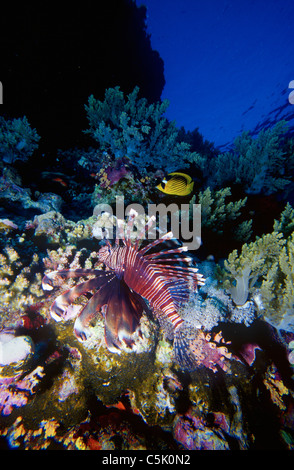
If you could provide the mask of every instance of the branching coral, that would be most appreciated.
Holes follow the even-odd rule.
[[[35,253],[28,264],[24,265],[18,252],[12,246],[6,246],[0,256],[0,291],[1,295],[0,304],[0,313],[7,308],[18,310],[27,305],[32,304],[45,294],[40,289],[41,274],[38,270],[39,260],[39,256]],[[3,313],[0,323],[5,319]]]
[[[294,233],[292,235],[281,249],[266,274],[260,288],[260,292],[264,309],[264,315],[267,320],[276,327],[280,329],[289,330],[294,332],[294,251]]]
[[[256,138],[252,137],[249,132],[245,132],[240,136],[235,139],[232,152],[226,152],[213,159],[207,167],[208,180],[212,186],[222,187],[233,182],[240,183],[248,194],[260,194],[258,193],[270,194],[283,189],[291,182],[291,176],[293,171],[294,161],[293,149],[289,149],[284,142],[284,136],[287,131],[287,123],[284,121],[279,121],[272,129],[262,130]]]
[[[294,244],[293,221],[293,209],[288,202],[279,219],[274,221],[274,231],[257,238],[253,243],[243,244],[240,255],[235,249],[224,262],[224,270],[219,268],[219,273],[222,284],[231,295],[233,302],[239,306],[245,304],[250,293],[254,293],[257,305],[264,318],[276,328],[294,332]]]
[[[239,255],[237,250],[232,251],[228,258],[224,263],[225,270],[224,275],[223,285],[230,293],[236,305],[243,305],[247,300],[250,292],[258,280],[261,281],[267,274],[278,257],[285,242],[281,233],[274,232],[265,235],[248,244],[244,244]]]
[[[282,232],[285,238],[286,238],[294,232],[294,210],[292,206],[291,206],[289,202],[287,202],[287,203],[283,212],[282,212],[279,220],[275,220],[274,223],[273,229],[278,232]]]
[[[211,232],[223,233],[228,227],[228,226],[233,227],[234,237],[237,240],[247,241],[251,235],[251,230],[252,220],[240,221],[240,216],[248,198],[241,199],[237,201],[230,201],[226,200],[231,196],[231,191],[229,187],[227,187],[217,191],[214,191],[209,187],[203,191],[198,193],[198,197],[194,196],[191,201],[191,205],[196,202],[201,205],[201,217],[202,229],[206,229]]]
[[[26,117],[21,118],[10,120],[6,120],[2,117],[0,117],[0,154],[2,157],[4,162],[11,163],[18,159],[25,160],[30,156],[38,146],[40,138],[35,129],[32,129]]]
[[[104,102],[95,99],[93,95],[90,96],[86,108],[90,129],[85,131],[93,136],[99,143],[101,150],[107,151],[117,159],[127,156],[138,168],[143,174],[147,165],[151,165],[156,168],[163,167],[169,172],[179,166],[186,167],[189,161],[203,161],[198,154],[190,152],[190,146],[186,143],[177,141],[178,133],[174,122],[170,122],[163,116],[168,106],[167,99],[160,103],[149,104],[145,98],[138,98],[139,88],[135,88],[126,98],[119,87],[106,89]]]

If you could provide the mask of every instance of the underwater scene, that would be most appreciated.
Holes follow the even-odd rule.
[[[278,77],[279,64],[271,63],[273,84],[262,98],[266,103],[260,116],[259,101],[254,108],[248,100],[235,109],[233,99],[220,102],[215,110],[206,103],[205,116],[198,118],[197,101],[181,111],[193,124],[177,118],[176,105],[179,95],[165,97],[174,78],[177,91],[188,86],[175,51],[174,75],[169,82],[171,57],[162,58],[160,48],[170,24],[178,22],[165,0],[140,2],[132,0],[105,0],[63,9],[50,3],[4,6],[0,20],[0,450],[98,450],[109,459],[101,463],[134,465],[135,460],[121,460],[122,451],[148,451],[147,464],[186,464],[190,451],[294,450],[294,136],[294,72],[290,25],[291,2],[280,2],[278,13],[290,23],[278,23],[273,13],[278,2],[267,2],[266,25],[286,32],[275,50],[264,36],[261,47],[277,55],[289,45],[289,58]],[[237,17],[231,1],[209,0],[216,12],[206,28],[230,21],[235,35]],[[262,12],[266,2],[239,2],[245,25],[258,30],[259,21],[252,14],[257,4]],[[185,19],[191,10],[189,27],[197,28],[193,21],[207,2],[189,1],[170,2],[180,5]],[[241,61],[245,68],[251,61],[252,37],[244,38]],[[206,63],[196,54],[190,58],[191,70]],[[226,66],[221,47],[210,50]],[[175,27],[176,41],[184,52],[185,42]],[[256,80],[246,77],[250,93]],[[263,68],[263,56],[256,53],[255,59]],[[197,51],[201,50],[201,34],[197,35]],[[223,121],[215,119],[223,111]]]

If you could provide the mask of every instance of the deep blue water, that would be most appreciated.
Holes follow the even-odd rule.
[[[288,102],[289,82],[294,79],[294,0],[143,0],[137,0],[137,6],[144,4],[147,8],[147,30],[151,37],[152,47],[158,51],[164,61],[166,83],[162,97],[170,100],[167,117],[176,121],[178,126],[184,126],[186,130],[194,130],[197,126],[205,138],[220,146],[232,141],[243,130],[253,131],[285,118],[294,126],[294,106]]]

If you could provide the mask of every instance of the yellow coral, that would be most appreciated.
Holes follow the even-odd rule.
[[[54,419],[49,419],[51,420],[41,422],[41,426],[44,430],[44,438],[46,439],[49,437],[54,437],[56,434],[56,430],[59,426],[59,423]]]
[[[88,448],[84,441],[82,437],[78,437],[75,442],[75,446],[77,450],[88,450]]]
[[[10,263],[12,263],[19,259],[19,256],[15,249],[14,249],[11,247],[7,246],[6,248],[5,246],[5,252],[6,252]]]
[[[285,410],[286,406],[283,401],[283,395],[287,395],[289,394],[289,390],[288,389],[280,379],[276,379],[275,376],[275,369],[274,367],[270,367],[267,372],[265,378],[263,382],[266,387],[269,391],[270,393],[271,399],[281,410]]]
[[[12,288],[15,292],[15,290],[21,292],[27,288],[28,288],[29,284],[29,280],[25,277],[24,273],[20,273],[17,277],[16,275],[15,283],[14,281]]]

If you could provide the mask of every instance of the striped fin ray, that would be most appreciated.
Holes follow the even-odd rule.
[[[139,246],[140,242],[146,238],[146,233],[148,233],[149,228],[152,227],[152,226],[156,220],[156,218],[154,215],[150,217],[148,221],[139,233],[138,232],[136,243],[135,241],[134,247],[137,252],[139,248]]]
[[[184,252],[188,251],[188,250],[187,246],[182,246],[174,249],[166,250],[144,256],[145,259],[151,260],[155,258],[161,257],[166,255],[183,253]],[[181,259],[182,258],[177,259],[180,261]]]
[[[171,232],[169,232],[160,238],[155,240],[139,250],[140,255],[143,255],[152,248],[165,241],[173,239],[173,233]]]
[[[112,286],[112,292],[105,308],[105,339],[107,347],[110,351],[118,353],[125,347],[133,349],[135,342],[133,338],[140,334],[140,321],[143,311],[143,305],[136,293],[132,292],[124,282],[117,279]]]
[[[156,264],[158,263],[154,264],[154,269],[163,273],[169,273],[167,272],[173,273],[177,276],[184,275],[195,277],[195,276],[204,277],[198,272],[198,268],[190,266],[175,266],[167,264]]]
[[[42,280],[42,288],[45,290],[52,290],[53,288],[53,283],[54,279],[66,280],[67,279],[85,276],[93,275],[99,277],[100,275],[104,275],[103,271],[99,270],[91,269],[84,269],[80,268],[82,269],[71,270],[73,269],[68,269],[57,271],[53,271],[45,275]]]
[[[189,289],[194,288],[197,292],[198,286],[205,285],[205,280],[202,274],[199,273],[197,268],[187,267],[176,266],[162,265],[156,265],[159,269],[158,271],[154,268],[155,271],[159,272],[163,275],[170,279],[171,278],[177,281],[183,279],[187,282],[187,288]]]
[[[74,332],[77,338],[82,341],[86,340],[89,336],[89,330],[88,328],[91,321],[109,300],[112,294],[112,290],[115,286],[117,280],[116,276],[112,274],[108,279],[91,298],[81,311],[75,322],[74,327]]]
[[[192,347],[192,341],[196,338],[199,333],[199,331],[190,324],[183,322],[179,327],[175,329],[174,333],[174,337],[173,346],[175,359],[178,364],[184,369],[190,372],[196,370],[199,366],[199,361],[196,354]]]
[[[94,277],[94,278],[78,284],[64,292],[56,298],[52,305],[50,309],[50,314],[56,321],[60,321],[62,319],[67,319],[69,313],[68,311],[71,304],[81,295],[94,290],[99,289],[105,285],[114,277],[114,273],[106,273],[100,271],[101,275],[98,277]]]
[[[172,296],[174,307],[178,310],[183,302],[187,302],[189,298],[190,291],[187,287],[186,283],[182,282],[184,283],[180,284],[176,287],[175,287],[171,285],[168,287],[170,292],[171,298]]]
[[[152,259],[152,263],[159,263],[165,261],[163,262],[180,263],[178,262],[187,263],[191,263],[193,260],[193,258],[189,257],[183,257],[179,258],[161,258],[155,259],[157,258]]]
[[[165,273],[160,269],[159,269],[139,254],[135,252],[131,261],[131,265],[132,269],[125,269],[124,278],[127,285],[137,293],[148,300],[153,308],[160,309],[166,316],[170,318],[174,325],[181,323],[183,321],[176,312],[177,306],[176,306],[172,295],[168,287],[173,277],[167,277]]]

